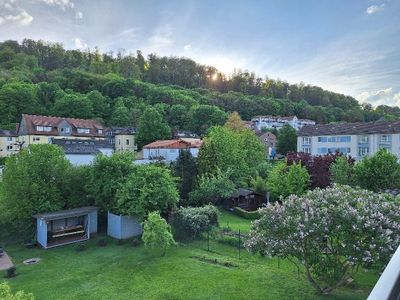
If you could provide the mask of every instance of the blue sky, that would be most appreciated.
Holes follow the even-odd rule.
[[[280,78],[291,83],[303,82],[320,86],[330,90],[354,96],[360,101],[375,104],[400,105],[400,0],[329,0],[222,1],[196,0],[124,1],[108,0],[0,0],[0,40],[29,38],[60,42],[67,48],[92,48],[97,46],[103,51],[123,49],[130,53],[140,49],[146,54],[154,52],[160,55],[170,55],[190,57],[200,63],[213,65],[226,73],[232,72],[234,68],[247,69],[262,77]]]

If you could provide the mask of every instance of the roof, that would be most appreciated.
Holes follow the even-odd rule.
[[[75,208],[73,209],[56,211],[54,212],[44,213],[33,215],[34,218],[38,219],[49,220],[53,220],[66,218],[85,215],[92,212],[96,211],[99,209],[96,207],[90,206],[88,207]]]
[[[111,144],[104,140],[89,140],[67,139],[52,139],[51,143],[59,146],[64,149],[65,154],[97,154],[102,152],[98,149],[104,149],[106,148],[111,149],[115,148]]]
[[[136,129],[133,127],[112,127],[107,130],[107,131],[112,133],[112,135],[132,135],[136,134]]]
[[[36,115],[23,114],[22,119],[25,123],[27,134],[40,135],[59,135],[58,128],[59,124],[64,121],[68,123],[72,128],[71,136],[76,136],[101,137],[105,137],[105,127],[99,122],[95,120],[58,117],[44,116]],[[35,126],[45,126],[52,127],[51,131],[46,132],[44,131],[37,131]],[[77,130],[79,128],[90,129],[90,133],[78,133]],[[103,132],[99,134],[98,130],[103,130]]]
[[[10,130],[0,130],[0,136],[7,137],[16,137],[17,135],[16,131]]]
[[[234,191],[234,192],[231,196],[231,198],[245,197],[250,195],[255,194],[259,195],[260,194],[250,189],[239,188]]]
[[[159,148],[178,149],[197,148],[201,147],[202,143],[203,142],[199,139],[183,138],[184,139],[163,140],[159,140],[146,145],[142,148],[161,149]]]
[[[300,136],[333,135],[341,135],[345,134],[349,135],[370,134],[381,134],[400,133],[400,121],[378,121],[376,122],[367,122],[349,123],[327,124],[308,125],[304,126],[298,131],[297,135]]]
[[[264,132],[260,131],[257,131],[256,134],[259,138],[263,138],[263,137],[267,136],[271,138],[276,139],[276,137],[272,132],[268,131]]]

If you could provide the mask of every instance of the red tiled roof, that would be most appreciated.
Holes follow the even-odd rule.
[[[27,134],[40,135],[59,135],[58,126],[62,121],[66,121],[72,128],[71,136],[75,136],[100,137],[105,137],[105,127],[99,122],[95,120],[58,117],[43,116],[23,114],[22,118],[25,122]],[[51,131],[37,131],[35,126],[45,126],[52,127]],[[90,133],[78,133],[77,130],[79,128],[90,129]],[[104,131],[102,133],[98,133],[99,128]]]
[[[171,140],[159,140],[146,145],[142,148],[162,148],[177,149],[198,148],[201,146],[202,142],[200,139],[175,139]]]

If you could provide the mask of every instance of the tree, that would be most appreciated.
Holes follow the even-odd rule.
[[[189,195],[189,201],[191,205],[199,206],[210,203],[215,204],[220,204],[221,200],[226,199],[232,195],[235,190],[235,186],[233,182],[229,179],[229,174],[219,171],[215,174],[204,175],[200,176],[199,180],[198,185]]]
[[[267,185],[268,189],[272,192],[274,196],[281,196],[285,198],[292,194],[301,195],[308,189],[310,181],[310,177],[308,173],[306,168],[301,165],[301,163],[295,163],[289,166],[283,162],[278,164],[277,164],[271,172],[267,180]]]
[[[385,189],[400,188],[400,166],[395,155],[390,153],[386,149],[382,149],[370,157],[366,156],[354,166],[355,183],[363,188],[372,190],[373,191],[380,191]]]
[[[178,104],[176,105],[172,105],[169,112],[168,119],[168,123],[169,123],[171,127],[176,128],[182,130],[187,128],[188,116],[188,109],[184,105]]]
[[[283,204],[270,205],[260,210],[261,217],[253,223],[246,246],[250,251],[255,252],[268,256],[284,258],[294,263],[316,290],[321,293],[328,293],[343,285],[352,278],[360,267],[369,269],[374,268],[381,270],[389,260],[398,245],[400,238],[399,222],[400,214],[400,204],[390,196],[352,188],[348,186],[334,186],[326,189],[315,189],[302,196],[291,195]]]
[[[145,247],[155,249],[153,248],[162,249],[162,256],[164,256],[168,247],[175,245],[175,242],[171,232],[171,228],[169,224],[162,218],[158,212],[150,212],[146,220],[143,225],[143,232],[142,239],[144,243]]]
[[[109,103],[109,99],[101,94],[98,90],[93,90],[86,95],[87,99],[91,102],[93,110],[93,115],[97,118],[102,118],[100,119],[105,120],[108,118],[109,114],[110,107]]]
[[[182,150],[179,154],[177,161],[173,165],[173,174],[180,179],[179,182],[179,191],[181,199],[187,200],[189,194],[192,190],[195,184],[195,180],[197,175],[197,171],[196,160],[192,155],[190,151]]]
[[[142,165],[136,167],[134,172],[126,178],[126,181],[118,188],[116,196],[118,203],[118,211],[125,215],[136,216],[140,218],[145,218],[147,214],[153,211],[158,211],[165,213],[175,207],[179,198],[179,194],[176,185],[175,180],[172,176],[170,170],[164,167],[153,165]]]
[[[130,118],[129,110],[128,109],[125,105],[122,100],[118,100],[114,107],[114,111],[112,112],[111,119],[110,123],[114,126],[118,126],[125,127],[131,125]]]
[[[89,119],[93,117],[93,106],[90,100],[87,99],[86,96],[78,94],[74,94],[60,93],[57,97],[53,109],[53,113],[57,116],[69,117],[74,118],[78,118]]]
[[[239,114],[235,111],[229,115],[228,119],[225,124],[226,127],[231,129],[232,130],[237,132],[241,132],[245,130],[246,127]]]
[[[23,237],[32,237],[34,232],[35,225],[32,215],[40,213],[56,211],[65,208],[67,177],[71,165],[66,158],[62,149],[55,145],[43,144],[30,145],[29,148],[21,150],[19,154],[11,156],[6,160],[0,196],[0,217],[7,226],[9,232],[14,233],[18,233]]]
[[[188,124],[190,129],[196,133],[201,135],[206,133],[209,128],[216,125],[223,125],[225,122],[227,117],[225,112],[215,106],[207,105],[200,105],[191,108],[189,112],[189,119]]]
[[[298,150],[297,149],[297,139],[296,132],[294,128],[287,124],[285,124],[279,131],[279,136],[277,142],[277,152],[281,154],[285,155],[289,152]]]
[[[13,294],[11,291],[11,289],[7,282],[2,282],[4,283],[0,283],[0,299],[5,300],[33,300],[35,299],[32,293],[26,293],[23,291],[18,291],[17,293]]]
[[[125,181],[127,176],[128,176],[133,172],[135,167],[133,163],[134,159],[134,155],[129,152],[115,152],[112,156],[98,155],[90,168],[87,185],[88,197],[98,206],[99,206],[102,212],[112,211],[117,213],[117,203],[116,194],[120,184]]]
[[[330,166],[331,181],[338,184],[345,185],[353,185],[353,166],[345,156],[340,156],[336,158],[336,159]]]
[[[143,147],[143,146],[156,140],[160,140],[167,139],[171,138],[171,130],[169,126],[165,123],[161,114],[154,108],[148,107],[144,112],[140,119],[138,130],[137,141],[139,148]]]
[[[203,141],[203,145],[200,149],[198,159],[199,170],[200,174],[216,174],[219,170],[225,173],[229,171],[230,178],[235,184],[240,185],[246,184],[250,182],[252,176],[258,165],[265,161],[265,149],[263,145],[259,140],[254,133],[247,129],[241,132],[236,132],[227,127],[216,126],[212,128]]]

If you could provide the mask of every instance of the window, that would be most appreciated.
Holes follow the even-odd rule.
[[[129,145],[129,139],[126,139],[126,145]]]
[[[38,131],[45,132],[49,132],[53,129],[52,128],[51,126],[36,126],[36,130]]]
[[[121,143],[121,140],[119,138],[118,140],[118,145],[122,144]]]
[[[311,148],[309,147],[303,147],[302,150],[302,152],[307,153],[311,153]]]
[[[90,133],[90,129],[88,128],[77,128],[77,133],[84,134],[88,134]]]
[[[10,142],[12,142],[12,137],[7,137],[7,141]]]
[[[391,136],[389,135],[381,135],[380,138],[380,143],[390,143],[391,141]]]
[[[327,137],[318,137],[318,142],[327,142]]]
[[[103,130],[102,129],[98,129],[98,134],[102,134],[103,132]]]
[[[303,137],[303,145],[310,145],[311,143],[311,138],[309,137]]]
[[[9,151],[13,149],[13,146],[12,145],[8,145],[7,148],[8,152]]]
[[[40,141],[40,137],[33,137],[33,141]]]
[[[68,133],[66,134],[70,133],[70,128],[68,127],[61,127],[61,132],[64,133]]]
[[[362,144],[367,143],[369,142],[369,140],[368,136],[364,135],[362,136],[360,136],[359,139],[359,143],[364,143]]]
[[[349,154],[351,151],[351,149],[347,147],[337,147],[339,148],[333,147],[328,148],[326,147],[322,147],[317,149],[318,154],[322,154],[335,153],[340,152],[338,153]]]
[[[329,142],[333,143],[340,142],[351,142],[351,136],[331,136],[327,137],[318,137],[318,142]]]
[[[358,150],[358,155],[361,157],[369,154],[369,148],[367,147],[359,147]]]

